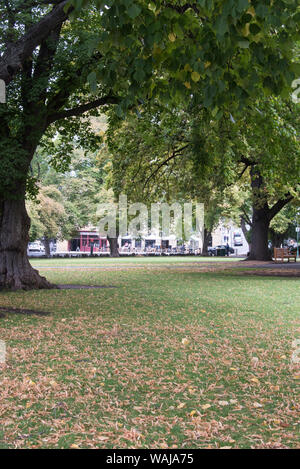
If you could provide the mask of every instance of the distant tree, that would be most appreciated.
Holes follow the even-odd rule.
[[[102,163],[97,156],[97,153],[84,152],[73,147],[68,156],[70,162],[67,171],[56,171],[52,166],[53,163],[52,158],[43,152],[38,152],[33,160],[31,168],[33,176],[41,185],[38,195],[37,200],[30,201],[27,205],[32,219],[32,224],[30,234],[36,233],[40,218],[39,214],[42,210],[45,190],[50,198],[61,205],[64,212],[64,216],[59,218],[59,229],[57,232],[60,238],[67,239],[77,234],[79,229],[88,225],[95,225],[97,222],[97,208],[103,196],[103,187],[105,174]],[[47,211],[47,206],[45,212],[49,218],[49,223],[55,222],[57,218],[55,211]],[[53,229],[37,237],[51,238],[56,237]],[[53,187],[53,193],[47,189]]]
[[[221,217],[220,210],[229,194],[225,189],[238,183],[244,193],[250,196],[250,207],[247,198],[241,197],[239,210],[243,229],[246,223],[251,226],[250,259],[264,260],[269,258],[268,245],[268,237],[270,222],[290,201],[299,199],[300,147],[299,141],[300,109],[289,100],[270,98],[262,98],[252,102],[237,120],[229,113],[218,119],[214,114],[193,105],[184,110],[180,108],[175,112],[167,108],[152,108],[137,116],[133,114],[121,125],[111,122],[112,134],[109,139],[109,145],[113,155],[114,187],[115,194],[124,186],[133,197],[140,197],[143,190],[146,197],[182,197],[197,198],[206,204],[207,216],[212,206],[212,212]],[[237,204],[231,200],[231,206],[236,212]]]
[[[268,260],[270,256],[268,249],[268,237],[270,224],[274,218],[282,209],[293,201],[299,201],[300,195],[300,143],[298,139],[300,127],[300,109],[288,100],[270,98],[260,100],[235,124],[231,123],[229,141],[235,156],[235,161],[242,165],[241,174],[249,173],[251,196],[251,219],[248,215],[248,222],[251,227],[251,246],[249,259],[258,260]]]
[[[126,120],[121,123],[112,119],[110,129],[108,133],[108,147],[111,153],[112,163],[112,170],[108,182],[114,191],[116,199],[123,191],[131,201],[142,201],[148,204],[152,202],[182,202],[191,201],[204,203],[205,209],[203,243],[203,252],[206,253],[213,229],[219,224],[221,217],[229,219],[231,214],[236,207],[236,203],[231,195],[232,187],[227,188],[226,179],[229,185],[228,177],[212,168],[206,167],[206,176],[195,166],[193,148],[193,110],[171,109],[155,106],[153,108],[145,109],[138,115],[132,113]],[[215,155],[215,165],[221,165],[222,155]]]
[[[98,154],[98,161],[103,171],[103,184],[97,194],[97,198],[99,203],[99,208],[96,215],[97,217],[97,221],[106,215],[105,211],[101,211],[100,207],[105,205],[114,204],[118,203],[118,197],[120,192],[115,193],[111,187],[112,179],[112,165],[111,156],[108,151],[106,142]],[[119,246],[118,242],[119,232],[119,224],[118,211],[117,213],[116,227],[116,232],[114,236],[110,235],[106,232],[100,233],[100,235],[106,236],[109,244],[110,254],[111,257],[119,257]]]
[[[287,206],[273,218],[270,224],[270,228],[269,232],[270,234],[270,238],[273,247],[279,247],[289,238],[296,239],[296,230],[297,222],[296,224],[297,212],[299,209],[298,203],[295,200],[295,204],[292,203]]]
[[[46,186],[40,187],[39,194],[39,198],[38,202],[31,200],[27,203],[27,208],[31,221],[31,226],[29,234],[31,239],[34,240],[39,238],[43,241],[45,249],[45,254],[48,258],[50,255],[50,239],[61,237],[62,233],[62,229],[66,220],[66,213],[62,201],[61,194],[55,186]]]

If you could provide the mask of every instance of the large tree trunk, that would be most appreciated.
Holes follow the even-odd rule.
[[[249,255],[248,260],[253,260],[266,261],[271,260],[271,258],[268,247],[268,239],[269,225],[270,223],[268,215],[264,209],[255,209],[254,207],[253,212],[251,242],[250,254]]]
[[[7,200],[0,202],[0,288],[5,288],[13,290],[24,289],[30,289],[49,288],[53,287],[45,278],[40,276],[37,270],[33,269],[29,262],[27,255],[27,247],[29,238],[28,234],[30,226],[30,220],[26,211],[24,198],[23,200]]]
[[[246,260],[253,260],[264,261],[271,260],[268,247],[268,235],[271,218],[270,211],[266,198],[263,179],[258,169],[254,166],[252,166],[250,171],[253,202],[252,229],[251,232],[251,247],[249,256]]]
[[[113,257],[119,257],[119,252],[118,239],[115,237],[111,237],[107,236],[108,242],[109,242],[110,252],[110,256]]]

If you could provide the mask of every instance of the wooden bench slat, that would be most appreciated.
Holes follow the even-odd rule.
[[[295,263],[296,261],[296,254],[290,254],[288,248],[274,248],[274,259],[276,263],[277,261],[277,259],[281,259],[282,262],[284,262],[284,259],[288,259],[288,263],[289,261],[289,259],[294,259]]]

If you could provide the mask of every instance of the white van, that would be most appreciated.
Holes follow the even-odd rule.
[[[39,241],[33,241],[35,242],[31,242],[28,244],[27,253],[30,256],[35,256],[44,255],[45,253],[44,245]]]
[[[239,232],[235,232],[233,236],[234,240],[234,246],[242,246],[243,244],[242,236]]]

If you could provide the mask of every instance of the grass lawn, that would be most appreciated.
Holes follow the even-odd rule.
[[[63,266],[67,265],[70,266],[83,265],[87,266],[94,265],[104,266],[115,265],[135,265],[139,264],[146,265],[160,265],[173,264],[213,262],[219,261],[224,262],[233,262],[238,259],[234,257],[220,257],[210,256],[206,257],[194,256],[150,256],[146,257],[142,256],[123,256],[119,258],[102,257],[82,258],[66,258],[46,259],[42,258],[32,259],[31,261],[33,265],[44,266]]]
[[[44,266],[39,270],[53,282],[70,284],[113,285],[117,287],[89,290],[59,290],[0,293],[0,306],[50,311],[51,315],[43,317],[7,313],[0,321],[0,339],[6,341],[7,361],[0,368],[0,448],[223,448],[255,448],[300,447],[300,366],[291,362],[292,342],[300,336],[299,278],[248,277],[234,270],[212,272],[188,267],[186,258],[168,258],[34,260],[33,265]],[[119,269],[88,269],[92,266],[119,265]],[[121,269],[124,263],[129,265],[142,264],[138,269]],[[163,266],[172,263],[182,265],[181,269]],[[148,268],[153,262],[158,264],[156,269]],[[62,265],[78,267],[62,269]]]

